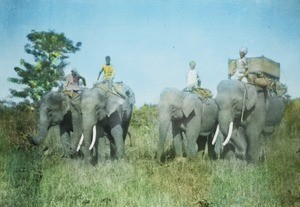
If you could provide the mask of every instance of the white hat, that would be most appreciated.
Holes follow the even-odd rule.
[[[248,50],[247,47],[243,47],[238,51],[243,53],[246,54],[247,54]]]

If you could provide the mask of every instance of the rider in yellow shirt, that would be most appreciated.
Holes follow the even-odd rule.
[[[122,91],[117,88],[115,84],[113,84],[114,75],[115,75],[114,69],[112,65],[110,63],[110,56],[106,56],[105,58],[106,64],[102,66],[97,79],[98,81],[103,71],[104,73],[103,81],[108,83],[109,90],[114,92],[121,96],[123,98],[127,97],[126,96],[126,94]]]
[[[110,63],[110,56],[106,56],[105,58],[106,64],[102,66],[97,79],[98,81],[103,71],[104,73],[103,81],[107,81],[109,85],[110,90],[112,87],[112,83],[114,76],[114,69],[112,65]]]

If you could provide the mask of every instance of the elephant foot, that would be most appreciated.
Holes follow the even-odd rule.
[[[176,162],[183,163],[187,162],[187,158],[185,157],[176,157],[175,160]]]
[[[83,160],[84,159],[84,155],[83,155],[82,151],[77,151],[79,152],[74,152],[70,154],[69,155],[70,158],[72,159],[76,159]]]
[[[229,161],[236,160],[236,157],[234,152],[232,151],[226,151],[228,152],[224,153],[224,159],[228,160]]]

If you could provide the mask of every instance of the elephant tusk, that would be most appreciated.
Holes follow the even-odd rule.
[[[229,131],[227,136],[224,142],[223,141],[223,146],[227,145],[230,140],[232,134],[233,128],[233,122],[230,122],[229,127]]]
[[[82,133],[80,140],[78,144],[77,151],[78,152],[79,151],[84,139],[84,135]]]
[[[212,145],[214,145],[217,139],[217,137],[219,133],[219,125],[218,123],[217,128],[212,141]]]
[[[89,148],[89,150],[93,149],[94,145],[95,145],[96,137],[96,124],[93,128],[93,133],[92,142]]]

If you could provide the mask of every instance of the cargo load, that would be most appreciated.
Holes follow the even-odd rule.
[[[248,68],[250,74],[262,74],[266,76],[271,79],[279,81],[280,77],[280,63],[278,63],[274,61],[263,56],[259,57],[255,57],[247,58]],[[232,74],[236,67],[236,63],[237,59],[230,59],[229,58],[228,63],[229,74]]]
[[[247,75],[247,79],[249,83],[253,84],[260,87],[267,88],[268,91],[277,95],[278,96],[282,96],[287,93],[287,86],[279,82],[280,76],[280,64],[274,61],[263,56],[259,57],[255,57],[247,58],[247,62],[249,74]],[[236,61],[239,59],[229,59],[228,62],[228,70],[229,74],[233,74],[236,68]]]

